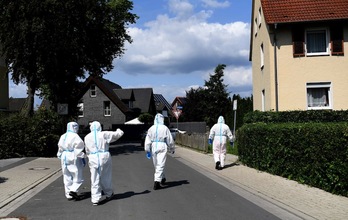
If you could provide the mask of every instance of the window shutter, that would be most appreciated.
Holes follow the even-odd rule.
[[[293,49],[293,56],[296,57],[300,57],[305,56],[305,51],[304,46],[305,48],[304,41],[304,29],[301,27],[294,27],[292,30]]]
[[[343,30],[342,26],[332,26],[330,30],[331,36],[330,35],[331,51],[331,55],[344,55],[344,45],[343,34]]]

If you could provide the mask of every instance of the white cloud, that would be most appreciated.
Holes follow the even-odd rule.
[[[230,2],[228,1],[218,2],[220,1],[214,0],[202,0],[204,7],[220,8],[225,8],[230,6]]]
[[[21,84],[15,85],[14,83],[10,82],[9,87],[9,97],[18,98],[23,98],[27,97],[27,86],[25,84]]]
[[[170,18],[166,15],[160,15],[156,20],[146,24],[147,29],[130,28],[129,32],[133,39],[133,43],[127,46],[127,50],[122,59],[118,60],[117,65],[126,72],[132,74],[147,73],[158,74],[169,73],[173,74],[188,73],[195,71],[206,70],[215,66],[220,63],[228,65],[240,65],[245,66],[249,65],[248,57],[249,37],[249,23],[237,22],[224,24],[214,23],[206,23],[202,17],[193,16],[187,20],[178,20],[175,18]]]
[[[190,17],[193,13],[194,12],[194,8],[192,4],[187,0],[170,0],[168,4],[169,4],[169,11],[173,13],[177,18],[181,18],[182,19]]]

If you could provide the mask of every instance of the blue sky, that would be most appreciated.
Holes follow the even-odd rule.
[[[134,0],[134,8],[133,12],[139,16],[137,23],[128,27],[129,34],[133,37],[133,44],[126,44],[126,50],[123,56],[114,60],[114,69],[103,77],[125,88],[153,88],[154,94],[162,94],[170,104],[176,96],[185,96],[187,91],[191,88],[204,87],[204,81],[209,79],[209,74],[213,74],[215,68],[219,63],[227,66],[224,73],[224,83],[228,85],[227,89],[230,94],[239,94],[243,97],[250,96],[252,92],[251,63],[249,59],[249,44],[251,9],[251,1],[245,0]],[[10,84],[10,97],[26,97],[26,86]],[[35,103],[38,104],[42,101],[36,98]]]

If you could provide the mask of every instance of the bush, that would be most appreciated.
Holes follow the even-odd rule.
[[[65,132],[65,126],[62,119],[54,112],[44,109],[40,109],[30,118],[25,117],[20,114],[14,114],[0,119],[0,136],[1,140],[0,145],[0,159],[24,157],[52,157],[56,155],[58,149],[57,145],[60,135]]]
[[[301,123],[266,123],[261,122],[245,125],[237,131],[239,159],[248,166],[277,175],[278,175],[325,190],[332,193],[348,196],[348,123],[344,122],[336,123],[319,123],[315,122]]]

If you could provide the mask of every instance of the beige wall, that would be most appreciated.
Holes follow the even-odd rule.
[[[281,24],[277,26],[276,34],[277,38],[277,65],[278,87],[278,111],[295,110],[307,110],[307,91],[306,87],[307,83],[311,83],[324,82],[331,83],[331,107],[335,110],[348,110],[348,25],[344,30],[344,40],[345,56],[324,56],[302,57],[294,58],[292,48],[292,35],[289,26]],[[276,110],[275,93],[275,81],[274,48],[272,44],[274,29],[274,25],[266,26],[263,19],[255,37],[255,31],[252,31],[252,60],[253,82],[253,94],[254,110],[262,110],[262,90],[265,90],[265,111]],[[254,20],[258,15],[260,4],[260,0],[255,0],[255,5],[253,15],[253,28],[255,28]],[[260,64],[260,46],[263,42],[264,48],[264,67],[261,71]]]
[[[9,87],[8,83],[9,83],[7,72],[5,66],[4,60],[1,57],[0,60],[0,110],[8,110],[9,98]]]
[[[253,29],[251,35],[252,40],[253,38],[252,53],[252,64],[253,86],[253,100],[254,110],[262,110],[262,92],[264,89],[265,98],[264,105],[264,109],[267,110],[275,109],[274,76],[273,48],[270,37],[273,37],[268,34],[268,28],[262,15],[261,18],[261,24],[256,27],[255,23],[255,18],[258,18],[259,10],[261,5],[259,0],[255,0],[255,5],[253,15]],[[261,69],[261,45],[263,45],[264,57],[264,65]],[[257,30],[255,32],[255,27]]]

